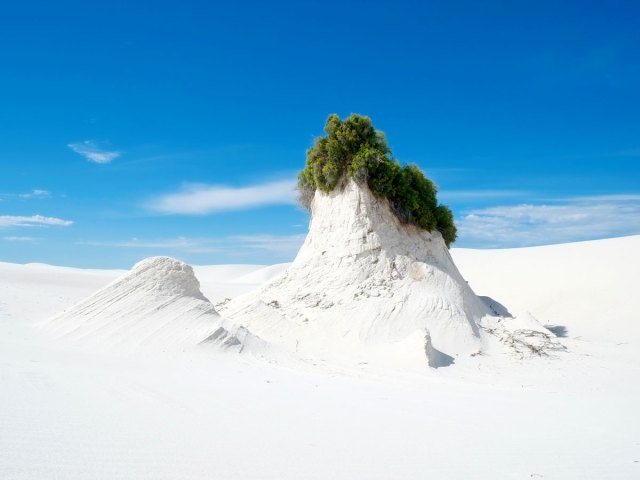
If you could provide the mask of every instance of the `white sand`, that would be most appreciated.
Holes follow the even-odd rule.
[[[552,358],[483,357],[472,363],[389,377],[372,371],[341,373],[321,366],[300,370],[205,346],[183,352],[94,350],[55,341],[33,327],[110,283],[125,272],[0,263],[0,479],[91,479],[98,478],[199,479],[224,478],[277,479],[325,478],[344,479],[436,478],[467,479],[631,479],[640,478],[640,313],[640,236],[599,241],[513,250],[452,250],[461,274],[478,294],[488,296],[518,316],[527,312],[567,336],[559,340],[569,350]],[[204,295],[211,296],[207,286],[226,285],[226,297],[246,293],[283,267],[195,267]]]

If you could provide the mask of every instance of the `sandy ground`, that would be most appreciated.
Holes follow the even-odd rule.
[[[394,479],[398,478],[491,479],[640,479],[640,296],[640,236],[599,241],[512,250],[453,250],[454,261],[477,294],[493,298],[514,314],[528,312],[556,329],[568,351],[553,358],[488,360],[471,369],[458,365],[411,375],[348,374],[321,368],[296,369],[293,365],[265,364],[249,357],[219,353],[205,347],[188,352],[123,354],[101,349],[74,348],[52,341],[38,330],[39,323],[99,289],[124,272],[0,263],[0,478],[5,479],[201,479]],[[195,267],[203,292],[214,302],[249,291],[284,268],[234,265]]]

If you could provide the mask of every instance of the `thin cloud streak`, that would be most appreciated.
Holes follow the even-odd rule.
[[[161,250],[206,253],[219,251],[220,250],[208,244],[208,240],[198,239],[191,239],[184,237],[180,237],[173,239],[141,240],[137,238],[133,238],[129,240],[117,241],[85,241],[77,242],[77,244],[101,247],[129,248],[134,249],[146,249]]]
[[[2,197],[7,198],[18,198],[22,199],[41,198],[46,198],[51,196],[51,192],[43,189],[34,189],[30,192],[22,193],[0,193],[0,200]]]
[[[628,235],[640,233],[640,195],[631,194],[627,195],[609,195],[574,197],[555,204],[523,204],[507,206],[499,206],[470,210],[464,213],[456,222],[459,230],[459,243],[473,247],[509,247],[541,245]]]
[[[34,227],[57,226],[69,226],[73,224],[73,221],[52,217],[48,217],[40,215],[24,216],[1,215],[0,218],[0,228],[21,227]]]
[[[238,242],[246,248],[259,250],[279,255],[295,255],[303,244],[307,234],[295,234],[293,235],[239,235],[231,237],[230,239]]]
[[[640,194],[607,194],[605,195],[594,195],[590,196],[570,197],[564,199],[569,202],[579,203],[600,202],[640,202]]]
[[[67,145],[70,149],[84,157],[88,161],[100,164],[108,164],[121,155],[121,153],[117,151],[112,151],[106,150],[100,147],[94,142],[90,140],[86,140],[86,141],[74,143],[70,143]]]
[[[439,197],[447,201],[472,200],[521,197],[530,195],[530,192],[519,190],[444,190],[439,193]]]
[[[18,194],[18,197],[26,199],[31,198],[45,198],[50,196],[51,192],[41,189],[35,189],[30,192],[31,193],[26,193]]]
[[[35,242],[37,239],[35,237],[21,236],[5,236],[7,237],[2,237],[2,241],[3,240],[11,242]]]
[[[292,205],[296,203],[296,182],[292,180],[284,180],[242,187],[234,187],[198,184],[194,185],[187,185],[181,192],[164,195],[147,202],[146,207],[151,210],[161,213],[168,214],[200,215],[227,211],[248,209],[270,205]]]
[[[205,238],[197,238],[179,237],[175,238],[143,240],[136,238],[119,241],[80,241],[75,244],[99,247],[106,247],[126,249],[141,249],[171,252],[196,253],[222,253],[240,256],[244,253],[257,251],[279,256],[293,258],[297,253],[305,238],[306,234],[282,235],[258,234],[254,235],[235,235],[223,237]]]

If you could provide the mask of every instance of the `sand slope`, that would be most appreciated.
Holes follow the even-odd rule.
[[[57,343],[30,327],[34,322],[69,307],[124,273],[37,265],[0,264],[0,478],[9,480],[70,479],[312,479],[470,479],[635,479],[640,477],[640,414],[640,339],[637,334],[639,236],[590,242],[513,250],[451,250],[462,275],[478,294],[494,298],[515,314],[528,311],[543,322],[565,326],[568,352],[554,358],[501,361],[484,356],[474,365],[427,369],[423,373],[393,377],[368,374],[345,376],[330,370],[299,371],[220,353],[218,349],[196,349],[169,355],[156,351],[124,356]],[[195,268],[202,285],[211,285],[251,274],[251,268]],[[225,283],[236,293],[248,292],[252,285]]]
[[[76,343],[94,345],[125,346],[130,348],[153,347],[161,350],[190,348],[202,343],[213,344],[225,349],[230,348],[242,350],[244,342],[259,343],[244,329],[222,327],[222,320],[211,303],[200,291],[200,284],[190,266],[168,257],[152,257],[138,263],[127,273],[92,295],[43,324],[43,328],[54,335]]]
[[[450,365],[458,360],[494,350],[501,345],[507,349],[516,345],[520,356],[525,354],[530,340],[535,340],[535,350],[542,352],[549,346],[553,349],[553,335],[528,314],[516,320],[494,318],[500,313],[489,304],[476,296],[456,267],[439,232],[428,232],[399,222],[386,203],[374,197],[368,189],[350,180],[343,189],[327,194],[317,191],[313,201],[309,233],[295,260],[282,275],[264,285],[257,291],[234,299],[220,308],[221,314],[232,322],[243,326],[262,338],[304,359],[319,363],[421,370],[428,365],[436,368]]]

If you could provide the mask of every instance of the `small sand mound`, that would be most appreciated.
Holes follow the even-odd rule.
[[[209,300],[201,293],[199,284],[191,266],[168,257],[152,257],[135,264],[131,271],[84,300],[50,320],[45,327],[57,336],[76,342],[126,346],[130,348],[151,347],[162,349],[185,349],[206,341],[223,349],[240,349],[247,335],[237,336],[222,326],[222,320]],[[216,341],[212,336],[216,331],[218,338],[228,341]]]

